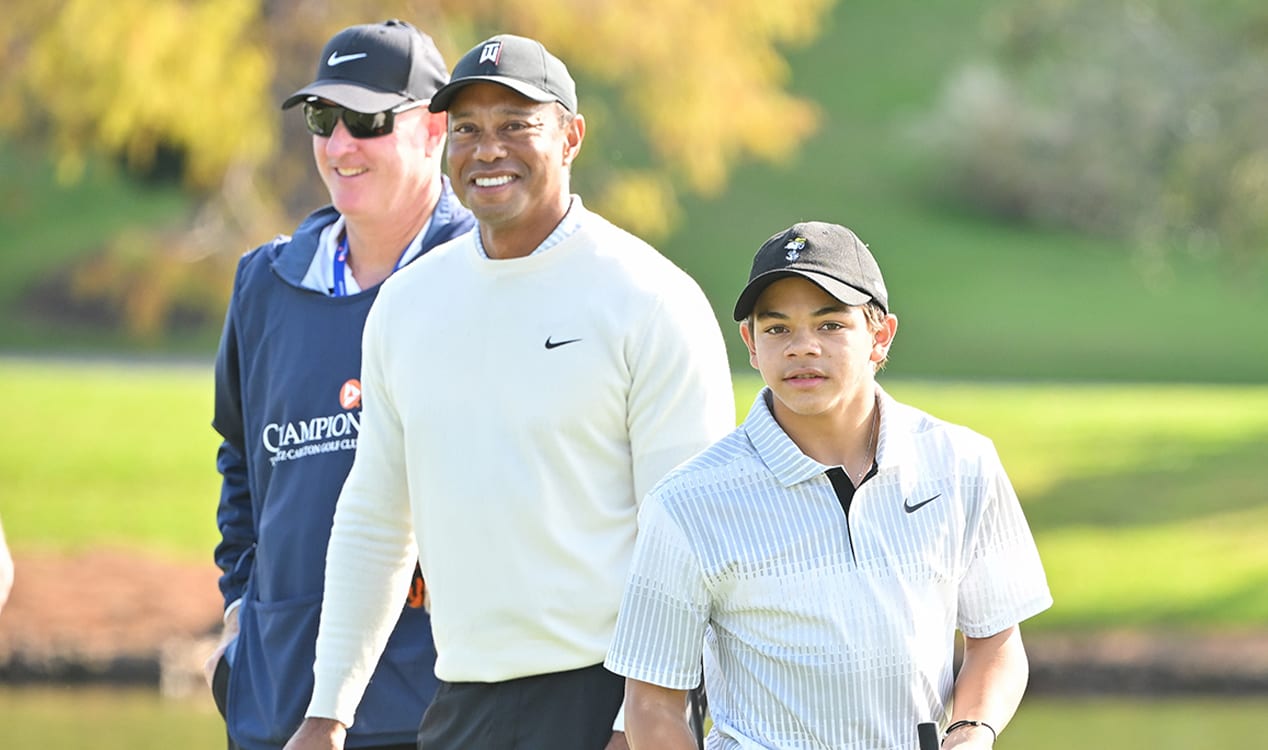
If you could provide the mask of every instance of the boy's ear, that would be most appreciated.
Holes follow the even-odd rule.
[[[754,369],[758,369],[757,358],[755,347],[755,343],[750,323],[752,318],[739,322],[739,326],[741,337],[747,348],[749,355],[750,364]]]
[[[883,361],[888,356],[888,352],[895,337],[898,323],[897,317],[892,313],[886,315],[879,329],[874,335],[874,344],[871,359],[877,362]]]

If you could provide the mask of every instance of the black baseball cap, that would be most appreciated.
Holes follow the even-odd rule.
[[[538,41],[509,34],[495,35],[475,46],[462,57],[455,66],[450,81],[432,96],[429,108],[432,112],[446,111],[458,90],[467,85],[478,82],[490,82],[503,85],[534,101],[541,102],[559,102],[570,112],[577,113],[576,86],[564,63],[553,55]]]
[[[433,40],[407,22],[393,19],[380,23],[352,26],[337,33],[324,47],[318,65],[315,81],[287,98],[281,106],[286,109],[307,100],[321,98],[356,112],[375,113],[392,109],[408,101],[428,100],[449,81],[447,67]]]
[[[815,221],[798,223],[770,237],[759,249],[753,260],[748,283],[738,298],[734,310],[734,320],[741,321],[750,315],[761,292],[774,281],[791,276],[801,276],[813,282],[840,302],[850,305],[862,305],[874,300],[884,311],[889,312],[887,290],[879,267],[869,249],[850,229],[836,224]]]

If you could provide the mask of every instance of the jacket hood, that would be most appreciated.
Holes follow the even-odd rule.
[[[264,249],[276,274],[289,285],[299,287],[309,268],[317,251],[322,231],[339,218],[340,214],[332,205],[327,205],[312,212],[302,221],[291,236],[279,235]],[[463,234],[474,226],[474,218],[458,201],[452,190],[448,177],[442,175],[442,190],[422,243],[423,248],[430,248]]]

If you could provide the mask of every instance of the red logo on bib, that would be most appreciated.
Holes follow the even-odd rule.
[[[359,407],[361,403],[361,385],[358,379],[350,379],[343,384],[340,390],[339,399],[342,407],[346,410],[350,410]]]

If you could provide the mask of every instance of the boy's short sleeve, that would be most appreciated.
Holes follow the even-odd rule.
[[[980,521],[973,540],[972,558],[959,590],[959,612],[957,626],[966,636],[977,638],[989,637],[1043,611],[1052,605],[1052,599],[1036,545],[1016,494],[996,454],[992,451],[984,460],[983,493]]]
[[[701,660],[704,635],[709,616],[709,594],[705,585],[699,560],[682,530],[667,511],[661,500],[654,491],[643,504],[639,517],[639,532],[614,637],[604,665],[610,670],[628,677],[668,688],[685,690],[695,688],[701,681]]]

